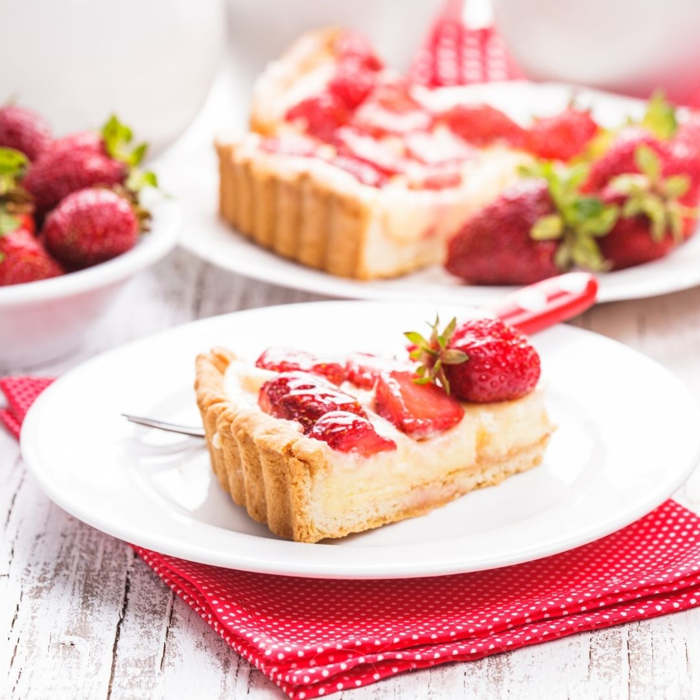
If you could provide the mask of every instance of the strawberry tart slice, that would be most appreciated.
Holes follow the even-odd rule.
[[[197,358],[195,386],[214,472],[223,488],[253,517],[281,537],[306,542],[340,537],[425,513],[476,488],[493,484],[539,464],[552,430],[539,384],[540,358],[523,334],[500,320],[473,317],[458,324],[455,319],[440,333],[437,320],[428,339],[417,333],[406,333],[410,344],[406,357],[396,359],[356,353],[340,358],[322,358],[308,352],[269,348],[254,363],[239,358],[227,349],[215,349]]]

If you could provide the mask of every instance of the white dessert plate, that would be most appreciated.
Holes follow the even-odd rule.
[[[619,529],[656,507],[682,484],[700,457],[700,409],[684,385],[656,363],[619,343],[564,324],[533,337],[543,359],[549,412],[558,426],[541,466],[490,488],[475,491],[427,515],[318,545],[279,540],[232,502],[213,476],[203,441],[133,426],[120,417],[122,411],[184,423],[199,424],[192,387],[194,355],[218,344],[254,359],[267,345],[286,343],[323,352],[346,352],[351,349],[390,353],[402,351],[402,330],[419,327],[437,311],[433,305],[359,302],[327,302],[273,307],[234,313],[181,326],[97,356],[59,379],[41,395],[26,417],[21,441],[24,460],[47,494],[66,511],[99,529],[135,544],[193,561],[252,571],[312,577],[359,578],[417,577],[465,572],[524,562],[575,547]],[[455,306],[438,309],[445,319],[455,311]]]
[[[279,285],[335,297],[383,300],[430,299],[436,303],[474,304],[491,302],[504,295],[505,287],[464,285],[438,265],[392,280],[361,281],[341,278],[284,259],[252,243],[220,220],[217,214],[218,181],[217,168],[212,145],[214,134],[231,125],[232,115],[240,116],[246,102],[236,90],[236,83],[222,75],[216,84],[206,109],[183,141],[171,150],[158,169],[182,196],[186,219],[180,243],[196,255],[222,268],[253,278]],[[505,110],[515,118],[526,120],[532,114],[543,116],[561,111],[575,94],[578,105],[591,107],[596,118],[604,125],[620,125],[629,116],[641,116],[645,108],[642,101],[604,92],[557,84],[536,84],[524,82],[508,82],[460,87],[465,99],[488,102]],[[601,302],[648,297],[685,289],[700,284],[700,235],[695,237],[661,260],[627,269],[600,275],[599,298]]]

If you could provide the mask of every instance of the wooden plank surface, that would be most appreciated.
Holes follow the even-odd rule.
[[[0,521],[4,530],[0,543],[0,626],[5,633],[0,640],[0,698],[281,698],[276,687],[242,660],[185,605],[178,600],[126,546],[65,514],[47,499],[23,467],[15,441],[0,430]],[[700,698],[700,609],[647,621],[580,635],[470,663],[455,664],[405,675],[339,696],[353,699],[478,697],[483,698]],[[318,299],[316,295],[282,289],[225,273],[178,250],[153,269],[133,280],[91,333],[79,353],[39,368],[17,368],[17,372],[55,375],[98,352],[137,337],[187,321],[238,309]],[[642,350],[671,369],[695,392],[700,392],[700,288],[653,299],[609,304],[592,310],[576,322]],[[687,483],[676,497],[700,513],[700,470]],[[640,397],[644,397],[644,385],[640,376]],[[653,411],[654,396],[647,397]]]

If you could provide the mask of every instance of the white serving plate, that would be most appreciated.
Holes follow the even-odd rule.
[[[328,543],[308,544],[279,540],[232,502],[212,474],[203,441],[132,426],[119,416],[123,411],[181,422],[199,423],[192,387],[194,355],[215,345],[229,346],[241,355],[253,358],[268,345],[286,343],[322,352],[372,351],[397,352],[403,347],[402,330],[418,327],[436,313],[435,305],[355,302],[331,302],[281,306],[234,313],[181,326],[97,356],[59,379],[41,395],[26,417],[21,439],[23,458],[46,493],[67,512],[110,534],[136,544],[185,559],[227,567],[276,574],[337,578],[415,577],[456,573],[509,565],[560,552],[608,534],[650,511],[678,488],[696,465],[700,452],[700,409],[683,384],[655,362],[620,344],[590,332],[563,325],[534,336],[543,361],[549,410],[558,427],[541,466],[493,487],[471,493],[427,515]],[[441,316],[447,319],[456,307],[440,307]]]
[[[183,140],[169,152],[159,168],[169,185],[183,196],[185,211],[185,223],[180,243],[196,255],[224,269],[278,285],[336,297],[383,300],[430,299],[437,303],[475,304],[492,302],[504,295],[505,287],[464,285],[437,265],[396,279],[366,282],[341,278],[288,261],[252,243],[232,229],[217,216],[218,178],[212,143],[214,135],[236,126],[239,133],[243,128],[247,97],[241,90],[240,81],[223,72],[217,81],[205,110]],[[642,115],[645,102],[609,93],[553,83],[537,84],[517,81],[460,87],[465,99],[488,102],[525,121],[531,114],[542,115],[553,114],[563,109],[575,94],[578,104],[591,107],[596,118],[605,125],[619,125],[630,115]],[[623,270],[600,275],[599,302],[655,296],[684,289],[700,284],[700,236],[696,236],[662,260]]]

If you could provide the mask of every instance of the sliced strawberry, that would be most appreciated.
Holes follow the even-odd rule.
[[[526,140],[526,131],[503,112],[489,105],[483,104],[476,104],[472,105],[457,105],[443,113],[439,119],[445,122],[452,131],[466,141],[478,146],[486,146],[496,141],[501,140],[517,147],[523,145]]]
[[[446,163],[441,165],[423,166],[410,169],[408,175],[408,187],[412,189],[419,189],[440,190],[459,186],[462,182],[462,168],[456,163],[450,164]]]
[[[276,153],[293,156],[308,157],[314,155],[316,151],[316,142],[310,138],[299,134],[285,134],[278,137],[272,137],[263,139],[260,143],[261,150],[270,153]]]
[[[344,411],[353,413],[366,418],[365,411],[354,397],[339,390],[334,386],[320,377],[302,372],[285,372],[264,383],[259,392],[258,403],[262,410],[276,417],[298,421],[306,434],[320,417],[332,411]]]
[[[367,69],[375,71],[382,69],[383,65],[382,61],[377,56],[368,40],[361,34],[346,29],[336,40],[334,50],[340,62],[351,61],[358,62]]]
[[[381,373],[387,373],[395,370],[406,371],[410,371],[410,364],[396,359],[379,357],[370,354],[360,353],[353,353],[347,359],[345,368],[347,380],[359,388],[367,389],[371,389]]]
[[[416,131],[427,131],[433,124],[433,116],[422,107],[410,94],[410,85],[400,81],[390,83],[377,86],[371,96],[357,110],[352,119],[352,125],[359,129],[375,136],[390,135],[401,135]]]
[[[379,452],[396,449],[396,443],[378,434],[368,419],[346,411],[333,411],[322,416],[314,425],[307,435],[311,437],[328,443],[333,449],[344,452],[355,452],[365,457],[369,457]]]
[[[377,76],[375,72],[367,68],[358,60],[346,60],[338,65],[335,74],[328,84],[328,91],[337,97],[348,109],[353,110],[365,100],[372,91],[377,81]]]
[[[285,348],[273,347],[265,350],[256,361],[256,366],[278,372],[303,371],[325,376],[328,380],[337,385],[342,383],[346,377],[345,366],[339,362],[322,360],[308,352]]]
[[[417,384],[414,380],[414,375],[410,372],[394,371],[388,374],[381,374],[376,383],[373,409],[376,413],[393,423],[398,429],[416,439],[425,438],[450,429],[460,422],[464,414],[462,406],[434,384]]]
[[[598,126],[588,110],[583,110],[568,108],[556,116],[537,119],[528,131],[527,140],[527,150],[542,158],[567,161],[583,151],[590,140],[594,137],[598,130]]]
[[[350,114],[342,101],[332,93],[324,92],[319,95],[307,98],[292,107],[286,112],[285,117],[288,121],[301,121],[307,132],[324,141],[331,141],[336,130],[348,121]]]
[[[339,152],[367,163],[384,175],[391,176],[405,171],[405,160],[388,144],[366,135],[351,127],[342,127],[336,131],[336,141]]]
[[[368,163],[351,156],[343,155],[339,155],[332,158],[329,162],[354,176],[357,180],[366,185],[374,187],[380,187],[388,180],[387,176]]]
[[[406,152],[413,158],[427,165],[435,165],[449,163],[462,162],[474,157],[476,150],[448,129],[439,129],[432,132],[418,132],[407,134],[405,138]]]

